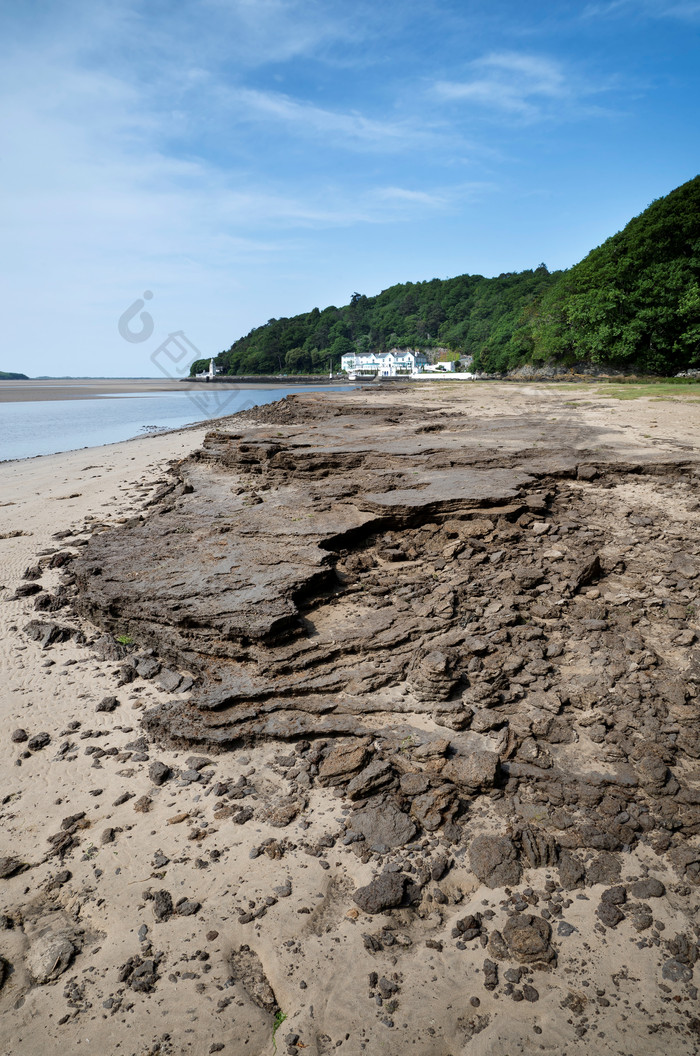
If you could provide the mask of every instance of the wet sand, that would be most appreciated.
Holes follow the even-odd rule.
[[[29,402],[80,399],[95,399],[121,394],[138,395],[144,393],[162,393],[204,390],[202,382],[185,382],[166,378],[140,379],[117,378],[113,379],[59,379],[19,381],[0,381],[0,402]],[[278,386],[267,382],[257,385],[232,381],[228,383],[217,382],[215,390],[234,391],[242,389],[269,389],[290,387],[294,382],[282,377]]]

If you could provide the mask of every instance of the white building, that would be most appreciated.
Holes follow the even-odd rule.
[[[434,364],[429,365],[425,368],[426,372],[439,373],[454,372],[456,368],[456,361],[453,360],[449,361],[444,361]]]
[[[419,372],[423,368],[428,365],[428,359],[423,353],[407,350],[393,349],[388,352],[347,353],[341,357],[341,370],[346,371],[349,375],[357,377],[390,377],[408,375]]]
[[[216,374],[220,373],[221,368],[215,366],[213,357],[212,359],[211,357],[208,371],[202,371],[196,374],[196,378],[201,379],[205,378],[212,381]]]

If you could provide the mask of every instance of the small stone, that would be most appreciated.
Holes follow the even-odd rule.
[[[213,761],[208,757],[192,755],[186,758],[185,762],[187,767],[192,770],[200,771],[206,767],[214,765]]]
[[[526,983],[522,988],[523,996],[526,1001],[533,1002],[538,1001],[540,996],[538,990],[531,985]]]
[[[0,879],[7,879],[26,869],[27,865],[17,858],[10,856],[0,858]]]
[[[377,914],[385,909],[399,905],[403,898],[407,878],[402,874],[388,873],[380,876],[364,887],[357,889],[352,898],[362,910],[369,914]]]
[[[180,774],[180,781],[186,784],[196,783],[201,781],[201,776],[198,770],[192,768],[184,770]]]
[[[42,749],[48,745],[51,740],[50,735],[46,732],[41,732],[31,736],[27,742],[27,747],[32,751],[37,751]]]
[[[609,928],[615,928],[624,918],[624,914],[612,903],[601,902],[596,911],[596,914],[602,923]]]
[[[670,954],[682,963],[692,967],[698,959],[699,952],[696,944],[689,938],[687,934],[679,933],[668,942],[668,946]]]
[[[619,884],[604,891],[601,896],[601,901],[604,903],[610,904],[618,906],[624,904],[627,899],[627,893],[625,887]]]
[[[154,905],[154,915],[157,921],[162,921],[166,920],[172,915],[173,909],[173,904],[171,894],[166,890],[160,890],[153,893],[152,897]]]
[[[673,982],[690,982],[693,976],[693,970],[676,959],[672,958],[666,961],[662,968],[662,975],[664,979]]]
[[[560,882],[564,889],[569,890],[584,886],[585,870],[583,863],[577,856],[573,855],[566,851],[562,851],[560,855],[558,867]]]
[[[163,668],[157,678],[157,683],[162,690],[168,693],[176,691],[182,682],[182,675],[175,671]]]
[[[591,884],[602,884],[604,883],[613,884],[619,879],[621,871],[621,863],[612,852],[600,852],[586,868],[586,875],[587,881]]]
[[[152,679],[159,673],[161,666],[159,662],[149,657],[145,657],[136,661],[136,670],[139,676],[144,679]]]
[[[384,1001],[389,1000],[399,989],[398,985],[385,977],[383,975],[378,981],[377,986]]]
[[[58,872],[53,879],[50,886],[53,887],[60,887],[66,884],[72,877],[71,871],[66,869]]]
[[[105,696],[96,706],[96,712],[105,712],[110,713],[120,706],[120,702],[116,696]]]
[[[156,760],[151,763],[148,769],[149,778],[155,786],[161,786],[172,774],[171,768],[165,763]]]
[[[177,913],[182,916],[188,916],[196,914],[201,907],[200,903],[194,900],[189,899],[185,899],[178,903],[175,908]]]
[[[491,888],[519,883],[522,873],[515,846],[508,837],[481,835],[472,840],[469,850],[469,859],[471,867],[478,879],[485,883]]]
[[[666,891],[664,884],[659,880],[652,877],[648,877],[629,885],[629,890],[633,897],[644,900],[650,898],[662,897]]]
[[[11,735],[11,741],[14,743],[22,743],[28,740],[28,736],[27,732],[23,729],[19,728],[14,731]]]
[[[43,587],[37,583],[29,583],[19,584],[16,589],[12,600],[18,600],[22,598],[31,596],[42,591]]]
[[[27,956],[27,966],[31,975],[37,984],[44,984],[50,982],[67,970],[76,952],[73,943],[66,937],[51,935],[40,937],[31,947]]]
[[[430,862],[431,876],[432,880],[437,881],[441,880],[449,868],[449,861],[446,855],[438,855]]]
[[[495,990],[498,984],[498,971],[496,963],[489,959],[485,959],[483,964],[484,980],[484,987],[488,990],[492,991]]]
[[[517,913],[508,918],[503,929],[503,937],[512,956],[522,963],[529,964],[535,963],[548,964],[556,960],[556,954],[550,943],[552,929],[548,922],[541,917],[529,914]]]
[[[637,932],[641,932],[647,930],[653,923],[653,915],[648,906],[643,905],[632,909],[631,921],[632,925]]]
[[[416,827],[408,816],[391,804],[385,804],[380,808],[369,808],[358,811],[349,819],[348,826],[352,831],[363,835],[369,848],[382,854],[410,842],[417,832]]]

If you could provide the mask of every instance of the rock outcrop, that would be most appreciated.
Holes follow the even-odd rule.
[[[139,646],[123,658],[124,679],[155,678],[165,668],[172,699],[145,714],[144,727],[157,740],[218,750],[261,739],[315,742],[303,762],[304,788],[315,782],[342,790],[357,807],[351,828],[369,847],[388,849],[440,828],[453,840],[466,825],[473,871],[490,886],[518,883],[523,867],[556,866],[567,889],[583,884],[585,868],[575,851],[613,854],[642,840],[668,856],[686,882],[700,882],[700,863],[691,841],[700,834],[698,594],[700,555],[693,509],[700,479],[698,462],[600,447],[598,432],[566,421],[546,422],[535,413],[480,421],[417,404],[407,390],[404,407],[362,406],[351,395],[299,397],[243,414],[208,434],[203,449],[173,468],[173,481],[144,518],[96,535],[70,566],[78,610],[107,634],[127,633]],[[476,802],[497,803],[497,829],[484,832],[473,822]],[[671,537],[656,518],[672,486],[677,515]],[[37,639],[63,632],[37,623]]]

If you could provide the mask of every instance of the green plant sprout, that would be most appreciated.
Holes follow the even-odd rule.
[[[277,1053],[276,1038],[275,1036],[278,1030],[287,1017],[281,1010],[279,1010],[275,1013],[272,1035],[273,1047],[273,1051]]]

